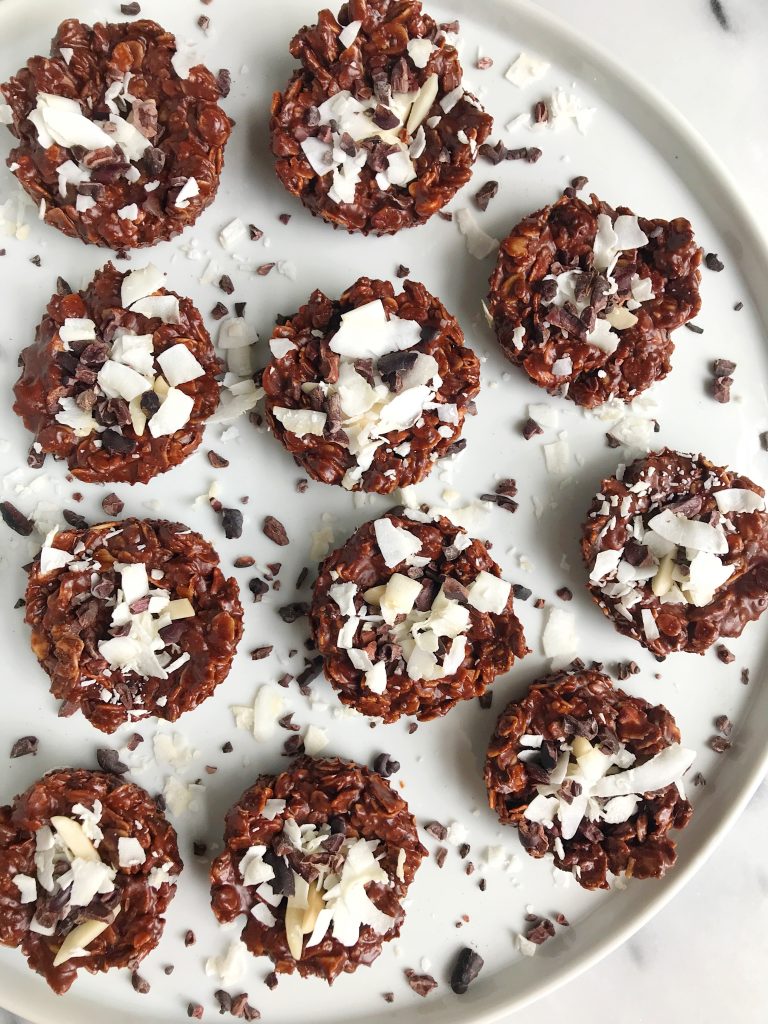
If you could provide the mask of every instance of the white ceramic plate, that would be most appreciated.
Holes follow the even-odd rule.
[[[254,959],[233,992],[247,991],[266,1021],[388,1024],[397,1017],[445,1023],[488,1021],[528,1002],[590,965],[641,926],[697,868],[738,813],[765,769],[764,629],[754,623],[731,647],[737,660],[726,667],[714,656],[673,655],[663,666],[614,631],[585,593],[578,549],[579,524],[598,482],[623,456],[604,445],[605,425],[538,391],[502,360],[479,312],[491,263],[470,257],[455,225],[439,220],[391,239],[349,237],[312,218],[282,190],[271,169],[266,130],[269,95],[290,76],[289,38],[315,11],[315,0],[247,7],[229,0],[204,9],[178,0],[142,0],[143,13],[198,44],[211,68],[230,67],[235,85],[225,106],[236,120],[218,199],[189,234],[146,255],[169,272],[170,286],[195,298],[204,312],[225,295],[198,280],[210,254],[233,279],[250,321],[267,338],[276,312],[293,312],[315,286],[335,296],[360,274],[389,277],[402,262],[456,313],[471,345],[485,358],[478,416],[466,426],[467,448],[449,482],[438,473],[420,492],[434,502],[451,486],[466,500],[492,488],[496,473],[518,479],[522,504],[515,517],[494,508],[478,526],[509,577],[554,604],[556,587],[571,586],[584,659],[637,660],[642,669],[624,688],[671,708],[709,784],[692,792],[697,812],[679,842],[679,863],[663,882],[631,883],[625,891],[589,895],[547,863],[524,856],[513,829],[500,830],[486,806],[481,770],[486,742],[501,707],[547,669],[540,642],[544,615],[526,603],[519,608],[533,653],[495,686],[492,712],[469,704],[408,736],[405,722],[370,729],[366,721],[335,717],[336,698],[323,680],[313,686],[327,710],[290,689],[286,696],[298,722],[327,728],[330,751],[366,762],[383,750],[401,761],[400,784],[421,825],[433,819],[467,825],[475,874],[468,878],[455,848],[440,871],[430,858],[417,875],[403,937],[386,948],[374,967],[340,979],[331,990],[319,981],[285,977],[273,993],[262,984],[271,965]],[[500,193],[479,221],[499,238],[522,216],[554,198],[575,174],[586,174],[599,196],[651,216],[688,216],[706,250],[720,253],[727,267],[719,276],[704,270],[702,336],[678,331],[673,375],[654,389],[661,428],[657,442],[704,453],[766,483],[768,456],[759,449],[758,432],[767,428],[764,284],[768,258],[745,210],[710,153],[665,102],[572,32],[529,4],[484,0],[467,13],[459,2],[430,4],[441,21],[461,17],[466,76],[496,119],[496,132],[511,145],[539,144],[545,153],[538,165],[478,163],[473,183],[450,206],[471,206],[471,194],[490,177],[501,180]],[[312,530],[331,524],[337,541],[390,502],[382,497],[362,506],[347,493],[313,484],[304,496],[294,492],[299,471],[269,435],[242,421],[237,439],[221,442],[222,427],[210,427],[200,451],[182,467],[144,487],[118,488],[129,514],[159,514],[184,521],[214,540],[227,568],[239,553],[282,562],[282,591],[253,606],[245,585],[249,571],[237,573],[245,591],[246,633],[231,675],[208,702],[181,720],[180,731],[200,754],[181,777],[206,783],[200,811],[176,821],[186,865],[161,944],[140,969],[153,988],[146,997],[134,993],[127,972],[80,977],[67,997],[56,999],[15,950],[0,950],[0,1003],[33,1021],[75,1024],[109,1015],[114,1024],[169,1024],[185,1018],[188,1000],[201,1001],[212,1019],[217,981],[204,975],[204,958],[222,951],[239,929],[220,930],[208,909],[207,860],[192,857],[192,839],[220,842],[224,812],[259,772],[280,769],[283,734],[263,746],[234,729],[229,706],[252,698],[258,684],[302,663],[286,654],[304,640],[303,625],[285,626],[274,607],[294,598],[294,580],[309,556]],[[108,255],[65,238],[33,219],[28,240],[9,239],[2,265],[4,332],[0,474],[2,493],[29,513],[42,504],[54,515],[78,488],[86,494],[79,510],[97,521],[104,489],[67,483],[61,466],[35,473],[24,466],[29,438],[9,409],[18,349],[29,342],[59,273],[81,287]],[[6,671],[0,734],[4,801],[58,764],[95,766],[94,750],[106,740],[78,717],[60,720],[13,600],[24,591],[23,565],[34,545],[1,531],[5,589],[0,635]],[[0,7],[3,79],[34,53],[46,52],[63,7],[52,0],[5,0]],[[589,133],[504,134],[503,124],[560,84],[598,110]],[[525,443],[517,429],[530,401],[556,406],[575,455],[571,473],[559,480],[545,473],[542,447],[555,433]],[[297,275],[260,277],[238,268],[216,242],[217,231],[235,215],[264,229],[265,241],[245,247],[251,261],[291,260]],[[204,452],[211,447],[228,456],[232,466],[215,474],[225,504],[249,495],[243,540],[225,541],[214,512],[195,500],[215,479]],[[542,914],[562,911],[572,923],[529,960],[517,954],[513,941],[529,905]],[[521,92],[503,79],[503,72],[521,49],[541,54],[553,63],[547,78]],[[487,964],[468,994],[455,998],[448,985],[450,966],[462,945],[477,947]],[[720,407],[706,394],[707,362],[720,355],[738,361],[733,402]],[[736,724],[733,750],[718,758],[707,747],[715,716],[726,713]],[[115,18],[117,5],[70,0],[65,13],[87,21]],[[293,544],[278,550],[260,533],[261,518],[270,512],[285,522]],[[424,1001],[404,983],[403,968],[428,969],[440,984]],[[12,740],[30,732],[40,736],[39,756],[6,761]],[[501,843],[517,871],[484,866],[484,850]],[[130,776],[155,792],[169,771],[150,768]],[[276,646],[271,659],[253,664],[247,651],[266,640]],[[496,61],[491,71],[474,71],[478,48]],[[201,9],[213,19],[208,38],[195,25]],[[191,926],[198,942],[186,949],[181,938]],[[15,184],[3,173],[2,199],[11,195]],[[741,667],[752,669],[749,688],[739,682]],[[223,756],[219,746],[230,737],[235,753]],[[281,211],[293,214],[287,227],[277,220]],[[520,553],[533,564],[522,571]]]

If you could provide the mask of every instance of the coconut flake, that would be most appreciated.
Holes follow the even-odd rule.
[[[404,529],[395,526],[391,519],[385,517],[375,521],[374,528],[377,544],[387,567],[394,568],[404,561],[410,565],[409,560],[421,550],[421,541],[415,535]]]
[[[199,195],[200,191],[197,180],[193,177],[189,177],[178,194],[174,204],[175,207],[184,209],[189,206],[189,200]]]
[[[503,613],[506,607],[511,589],[510,583],[486,571],[481,571],[467,589],[467,601],[480,612],[499,615]]]
[[[303,742],[305,753],[309,756],[314,756],[327,747],[329,740],[325,730],[314,725],[309,725],[306,730],[303,737]]]
[[[736,513],[751,513],[757,511],[763,511],[765,507],[765,500],[761,495],[751,489],[737,488],[724,488],[713,493],[718,508],[723,514]]]
[[[170,435],[183,428],[188,422],[194,406],[194,398],[175,388],[170,388],[158,411],[149,420],[149,430],[153,437],[157,437]]]
[[[723,529],[698,520],[691,520],[667,508],[648,521],[648,528],[664,539],[677,545],[698,551],[716,554],[724,554],[728,552],[728,542]]]
[[[549,607],[547,621],[542,636],[542,642],[545,655],[554,660],[553,668],[561,667],[574,659],[578,652],[578,636],[576,630],[576,619],[574,613],[569,610],[553,607]]]
[[[410,58],[416,68],[421,69],[426,67],[435,48],[432,42],[426,38],[416,38],[408,41],[407,46],[407,51]]]
[[[307,409],[300,409],[296,410],[280,407],[273,407],[273,416],[284,426],[286,430],[300,438],[306,435],[313,435],[322,436],[325,430],[327,415],[323,412]]]
[[[466,243],[469,253],[478,259],[484,259],[498,248],[499,241],[482,230],[478,224],[472,212],[466,207],[455,211],[454,219],[461,234],[465,236]]]
[[[145,862],[146,858],[146,853],[139,840],[134,837],[120,837],[118,840],[118,863],[121,868],[129,868],[139,866]]]
[[[339,34],[338,39],[341,46],[345,49],[352,45],[359,33],[362,23],[360,20],[355,20],[348,23]]]
[[[187,346],[178,342],[158,355],[157,360],[169,385],[174,387],[198,378],[204,375],[205,370]]]
[[[521,52],[507,70],[504,77],[518,88],[522,88],[542,78],[549,70],[551,65],[544,60],[534,55]]]

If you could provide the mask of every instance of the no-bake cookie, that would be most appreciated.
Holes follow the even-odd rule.
[[[96,728],[110,733],[123,723],[151,716],[173,721],[208,698],[227,675],[243,629],[238,587],[234,578],[225,578],[219,567],[219,557],[207,541],[183,525],[166,521],[125,519],[78,530],[52,531],[29,569],[25,617],[32,630],[32,649],[50,678],[51,693],[62,702],[60,716],[80,711]]]
[[[146,791],[112,774],[82,769],[52,770],[8,805],[0,808],[0,944],[20,948],[31,968],[41,974],[57,994],[68,991],[80,969],[95,973],[123,967],[135,969],[159,941],[165,925],[164,914],[175,893],[176,881],[182,868],[175,832]]]
[[[380,954],[383,944],[398,936],[405,917],[403,902],[426,851],[419,841],[416,826],[405,801],[380,775],[360,765],[337,758],[317,759],[302,756],[278,776],[260,776],[227,814],[224,841],[226,850],[215,859],[211,868],[212,908],[222,924],[247,915],[241,938],[253,955],[270,957],[278,973],[298,972],[302,977],[315,975],[331,983],[341,974],[372,963]]]
[[[694,317],[700,308],[699,287],[701,254],[689,222],[682,217],[669,221],[639,217],[626,207],[613,208],[593,195],[589,203],[568,195],[522,220],[503,241],[491,279],[488,309],[497,338],[507,358],[521,367],[535,384],[589,408],[615,397],[627,403],[670,372],[673,347],[672,332]]]
[[[441,209],[468,180],[479,148],[491,131],[492,121],[472,94],[465,90],[457,51],[417,0],[349,0],[335,17],[328,9],[319,12],[317,24],[303,27],[291,41],[290,53],[301,62],[284,92],[274,93],[270,128],[278,178],[309,210],[335,226],[364,233],[389,234],[424,222]]]
[[[501,572],[484,545],[444,518],[408,509],[367,522],[321,564],[310,610],[310,624],[316,647],[324,659],[325,673],[342,701],[363,713],[391,722],[406,714],[426,721],[446,714],[457,702],[482,695],[496,678],[527,653],[522,627],[514,612],[511,585],[501,578]]]
[[[144,482],[182,462],[201,442],[206,419],[217,409],[220,388],[215,376],[222,371],[201,316],[191,301],[165,289],[166,275],[152,265],[122,273],[108,262],[82,292],[73,292],[61,278],[33,341],[20,355],[21,374],[14,388],[15,410],[35,436],[29,462],[40,465],[47,454],[66,460],[73,475],[85,482]]]
[[[537,859],[551,852],[557,868],[573,873],[580,885],[589,890],[610,888],[608,874],[645,879],[661,877],[676,860],[676,847],[668,832],[685,828],[693,811],[684,794],[683,777],[696,755],[680,745],[680,734],[672,715],[661,705],[654,706],[614,687],[608,677],[596,671],[557,674],[532,684],[523,700],[511,702],[500,716],[488,749],[484,773],[490,805],[502,823],[516,825],[524,850]]]
[[[11,111],[10,131],[18,141],[6,161],[28,195],[39,205],[43,219],[66,234],[90,243],[120,249],[151,245],[172,238],[197,219],[216,194],[232,123],[219,105],[223,82],[177,47],[176,37],[150,20],[88,26],[72,18],[61,23],[51,44],[51,57],[35,56],[1,88]]]
[[[399,295],[389,282],[361,278],[335,302],[317,290],[295,316],[280,320],[270,343],[274,357],[263,373],[266,418],[277,439],[313,479],[347,488],[385,493],[420,481],[429,474],[436,460],[457,450],[464,420],[479,389],[479,359],[465,344],[461,328],[445,307],[420,284],[406,279]]]
[[[589,574],[588,586],[596,603],[622,634],[631,637],[660,657],[677,650],[701,654],[720,637],[738,637],[748,622],[759,618],[768,606],[768,522],[763,489],[749,479],[723,467],[715,466],[702,455],[694,456],[666,449],[637,460],[615,477],[604,480],[588,512],[580,545]]]

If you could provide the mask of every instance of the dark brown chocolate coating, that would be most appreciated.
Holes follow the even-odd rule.
[[[22,372],[14,387],[14,411],[20,416],[44,454],[66,460],[73,475],[86,483],[143,482],[181,463],[200,445],[206,420],[218,406],[219,386],[215,378],[221,369],[200,313],[189,298],[179,298],[179,324],[170,324],[121,308],[121,284],[126,275],[108,262],[96,275],[84,291],[53,295],[31,345],[23,349],[20,358]],[[119,425],[129,451],[115,450],[104,444],[101,433],[96,431],[85,437],[78,437],[73,429],[56,420],[60,398],[77,396],[92,389],[98,371],[109,354],[109,343],[119,327],[137,334],[153,334],[156,375],[163,373],[156,359],[163,351],[182,341],[206,371],[203,376],[178,386],[195,401],[187,424],[172,434],[154,438],[147,427],[141,436],[135,433],[124,401],[103,399],[94,408],[95,417],[108,427]],[[67,318],[90,318],[96,325],[97,342],[71,343],[66,351],[58,333]],[[177,295],[162,288],[160,294]]]
[[[437,680],[415,680],[409,677],[385,626],[379,634],[375,625],[359,626],[357,646],[364,649],[373,644],[372,660],[387,659],[387,687],[383,694],[374,693],[364,685],[364,673],[353,667],[346,650],[338,647],[338,633],[345,620],[338,606],[328,592],[333,583],[356,582],[362,591],[386,583],[396,571],[403,571],[403,567],[387,568],[376,541],[373,520],[362,525],[341,547],[329,555],[321,565],[310,610],[310,626],[318,652],[324,656],[324,672],[342,701],[366,715],[392,722],[407,714],[425,722],[445,714],[460,701],[482,695],[499,675],[509,671],[515,660],[528,653],[521,624],[514,613],[511,592],[503,614],[483,613],[468,604],[470,617],[464,661],[454,674]],[[451,559],[445,554],[457,535],[466,533],[443,517],[431,523],[421,523],[392,511],[388,518],[420,539],[422,555],[431,559],[423,572],[425,586],[433,576],[432,593],[438,593],[443,576],[468,587],[482,570],[499,577],[502,571],[478,539]]]
[[[600,584],[587,584],[594,600],[621,633],[634,639],[660,657],[678,650],[702,654],[719,638],[739,636],[747,623],[760,617],[768,606],[768,512],[757,511],[729,516],[735,531],[727,533],[729,552],[721,557],[724,564],[733,566],[733,575],[716,592],[712,601],[702,608],[687,604],[661,603],[651,590],[650,582],[641,586],[642,598],[631,610],[631,620],[614,610],[617,602],[603,593]],[[585,564],[590,567],[599,551],[624,547],[629,537],[633,518],[639,515],[646,521],[651,505],[654,515],[666,507],[699,495],[702,502],[696,518],[705,519],[718,509],[713,494],[725,488],[744,488],[764,496],[764,490],[749,479],[723,467],[716,466],[702,455],[695,456],[665,449],[639,459],[626,469],[622,480],[612,477],[602,481],[599,492],[609,500],[616,495],[618,503],[606,514],[601,513],[603,498],[594,498],[583,528],[581,547]],[[658,639],[649,642],[642,625],[641,608],[651,608],[660,634]],[[652,481],[650,491],[644,495],[631,492],[630,485],[644,479]],[[621,515],[619,511],[626,497],[630,500],[628,513]]]
[[[191,657],[164,680],[111,668],[98,651],[98,641],[108,640],[111,610],[106,600],[92,595],[90,570],[75,572],[67,567],[41,576],[39,556],[31,564],[26,594],[25,620],[32,628],[32,649],[51,680],[51,694],[63,702],[59,715],[68,715],[79,709],[94,726],[104,732],[112,732],[132,717],[130,711],[145,709],[150,716],[173,721],[208,698],[227,675],[243,630],[243,615],[236,579],[224,577],[219,567],[219,557],[207,541],[181,524],[157,520],[128,519],[100,524],[84,530],[66,530],[55,535],[55,546],[72,552],[81,542],[90,556],[99,564],[102,578],[115,582],[114,563],[144,562],[148,571],[159,568],[165,575],[157,585],[169,590],[171,599],[187,598],[194,607],[195,615],[172,622],[179,653],[186,652]],[[117,702],[105,701],[101,694],[105,688]]]
[[[51,45],[51,57],[35,56],[1,88],[14,116],[9,129],[18,141],[8,157],[7,165],[18,164],[13,173],[35,203],[46,202],[44,220],[69,236],[78,237],[88,243],[121,249],[152,245],[171,238],[193,223],[215,197],[223,164],[223,152],[233,124],[218,104],[222,92],[213,74],[201,64],[191,68],[188,79],[179,78],[171,63],[176,50],[176,38],[153,21],[144,20],[89,26],[71,18],[61,23]],[[107,120],[110,113],[103,96],[110,83],[120,79],[130,71],[130,93],[141,101],[155,101],[157,128],[146,132],[152,144],[136,164],[141,176],[132,183],[120,174],[126,163],[114,150],[97,151],[91,182],[79,187],[82,194],[92,194],[97,204],[83,213],[76,209],[77,187],[68,185],[65,198],[60,195],[57,166],[82,154],[55,144],[44,150],[28,114],[35,108],[39,91],[78,100],[83,110],[92,111],[95,120]],[[182,186],[192,176],[197,182],[200,193],[190,199],[185,209],[174,205]],[[139,209],[137,220],[121,219],[116,211],[135,203]],[[62,55],[62,48],[74,51],[68,64]],[[160,181],[155,191],[145,191],[146,183]],[[94,194],[91,183],[99,185]]]
[[[598,214],[633,215],[628,207],[613,209],[593,195],[589,203],[568,195],[523,219],[501,244],[487,302],[497,337],[507,359],[522,367],[534,384],[559,394],[567,384],[567,397],[583,406],[594,407],[615,396],[628,402],[669,373],[674,345],[670,333],[694,317],[700,308],[699,288],[701,255],[688,220],[637,219],[649,242],[643,248],[620,253],[614,279],[627,280],[632,274],[651,279],[654,297],[633,311],[638,323],[619,332],[620,343],[611,355],[580,337],[546,321],[548,307],[542,303],[542,280],[547,276],[571,269],[591,270]],[[558,376],[551,371],[555,361],[568,357],[572,363],[572,373]],[[525,329],[521,348],[513,343],[514,330],[521,326]],[[616,302],[622,306],[630,293],[620,290]]]
[[[0,945],[20,947],[31,968],[41,974],[57,995],[68,991],[81,968],[93,973],[121,967],[135,968],[159,942],[165,925],[163,916],[175,893],[175,880],[155,888],[148,883],[151,870],[169,864],[169,874],[178,875],[182,868],[175,832],[145,790],[114,775],[83,769],[60,769],[48,773],[7,806],[0,806]],[[78,923],[77,908],[57,924],[52,936],[44,936],[27,930],[38,904],[20,902],[20,893],[12,878],[17,872],[35,877],[35,832],[56,815],[71,817],[73,806],[80,803],[92,809],[95,799],[104,807],[99,825],[105,836],[97,849],[103,859],[118,870],[114,882],[121,910],[111,925],[88,945],[88,956],[74,958],[54,968],[53,960],[67,933]],[[147,856],[143,864],[129,868],[118,868],[118,840],[121,836],[138,838]]]
[[[224,835],[225,851],[214,860],[211,870],[211,905],[218,920],[225,924],[244,914],[248,917],[240,938],[255,956],[269,956],[279,974],[297,972],[303,977],[315,975],[331,983],[342,973],[351,973],[361,965],[370,965],[380,954],[383,944],[398,936],[406,913],[402,904],[426,851],[419,841],[416,824],[405,801],[381,776],[361,765],[338,758],[315,759],[305,756],[296,760],[289,769],[275,776],[261,775],[227,814]],[[332,818],[343,824],[345,837],[380,841],[378,862],[390,879],[390,884],[369,883],[365,891],[379,910],[395,919],[392,927],[381,935],[365,924],[355,946],[343,946],[329,931],[320,943],[305,949],[297,962],[289,951],[284,927],[285,901],[271,910],[278,922],[270,928],[256,920],[249,911],[261,898],[252,886],[244,886],[237,867],[243,855],[253,844],[272,847],[288,817],[300,824],[328,824]],[[270,821],[260,815],[268,799],[286,800],[285,810]],[[396,876],[400,850],[406,851],[402,867],[403,881]]]
[[[419,0],[349,0],[336,17],[328,10],[320,11],[316,25],[303,27],[291,41],[290,52],[303,66],[295,72],[284,92],[273,94],[270,128],[272,151],[276,158],[276,172],[285,187],[314,214],[343,229],[384,235],[425,222],[440,209],[469,181],[477,149],[459,142],[457,135],[462,131],[480,147],[491,131],[492,120],[468,93],[446,114],[439,102],[461,83],[462,71],[455,48],[447,44],[432,18],[423,12]],[[417,177],[407,185],[381,190],[375,181],[377,151],[386,144],[380,141],[368,141],[369,161],[361,170],[354,203],[338,204],[328,197],[333,175],[318,176],[305,157],[300,142],[319,133],[310,112],[338,91],[347,90],[360,101],[373,96],[374,75],[391,83],[393,75],[408,82],[408,91],[416,91],[432,73],[438,75],[439,91],[427,117],[440,114],[440,121],[433,129],[424,124],[426,147],[415,163]],[[437,45],[426,67],[418,70],[407,55],[408,40],[429,37]],[[355,41],[346,50],[337,40],[343,26],[353,21],[363,22]]]
[[[371,465],[354,489],[384,493],[419,482],[432,472],[435,457],[446,455],[461,435],[464,420],[479,390],[480,363],[474,352],[464,344],[464,335],[455,318],[421,284],[406,279],[402,292],[396,295],[392,283],[363,277],[343,293],[338,302],[330,299],[317,289],[300,311],[276,327],[272,337],[290,340],[297,348],[270,362],[264,372],[262,382],[266,392],[265,411],[268,424],[277,439],[314,480],[340,485],[347,470],[358,464],[346,445],[330,437],[307,434],[301,437],[286,430],[273,414],[274,407],[315,409],[311,395],[301,391],[302,383],[320,380],[333,382],[338,378],[339,356],[328,347],[344,312],[380,298],[388,314],[419,322],[424,340],[408,351],[428,354],[436,360],[442,382],[434,400],[457,406],[458,423],[442,423],[436,410],[425,410],[416,426],[386,434],[387,441],[376,450]],[[393,449],[407,442],[411,452],[401,457]],[[448,437],[437,431],[450,426]],[[312,336],[314,331],[323,331],[323,337]]]
[[[585,889],[608,889],[607,872],[643,879],[661,877],[676,860],[675,843],[668,837],[669,830],[685,828],[693,811],[690,804],[681,798],[675,784],[643,796],[634,814],[625,822],[614,824],[582,820],[573,839],[562,839],[564,857],[557,853],[554,842],[561,835],[557,818],[551,828],[524,818],[524,812],[538,792],[528,764],[517,757],[523,748],[519,739],[526,734],[542,735],[545,740],[570,742],[575,735],[585,735],[594,743],[622,743],[642,764],[681,738],[673,716],[661,705],[654,706],[613,686],[610,678],[595,671],[555,674],[532,684],[523,700],[511,702],[500,716],[488,748],[484,773],[490,807],[498,814],[500,822],[517,826],[523,848],[536,859],[553,852],[555,865],[566,872],[578,868],[577,880]]]

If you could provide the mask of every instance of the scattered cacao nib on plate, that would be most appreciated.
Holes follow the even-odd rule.
[[[497,195],[499,188],[499,181],[491,180],[487,182],[476,192],[474,197],[475,203],[480,210],[484,212],[486,211],[491,200]]]
[[[726,715],[720,715],[715,721],[715,726],[723,736],[728,737],[731,735],[733,728],[733,724]]]
[[[453,992],[460,995],[466,993],[470,985],[478,976],[484,965],[484,960],[477,952],[466,946],[459,953],[452,971],[450,983]]]
[[[96,753],[96,758],[99,765],[102,770],[116,775],[122,775],[128,772],[128,766],[120,761],[117,750],[110,748],[97,748]]]
[[[113,517],[117,516],[124,510],[124,503],[115,493],[110,493],[102,499],[101,506],[106,515]]]
[[[231,508],[222,508],[221,514],[223,530],[227,539],[238,539],[242,536],[243,528],[243,514],[239,509]]]
[[[252,650],[250,656],[253,661],[262,660],[270,656],[274,649],[272,645],[263,645]]]
[[[409,968],[403,970],[407,981],[412,990],[421,997],[425,997],[437,987],[437,982],[431,975],[424,973],[420,974]]]
[[[34,529],[34,523],[27,517],[9,501],[4,501],[0,503],[0,515],[7,526],[15,532],[23,536],[27,536],[31,535]]]
[[[10,753],[10,758],[14,759],[20,757],[30,755],[36,755],[39,747],[39,741],[36,736],[30,735],[18,738],[13,744]]]
[[[279,546],[285,546],[289,544],[289,539],[285,528],[281,522],[273,516],[269,515],[264,518],[262,529],[265,536]]]
[[[708,253],[705,255],[704,262],[705,266],[710,270],[718,273],[724,269],[724,265],[716,253]]]
[[[384,778],[388,778],[400,770],[400,763],[392,758],[388,753],[381,753],[374,758],[373,765],[373,769]]]

